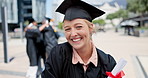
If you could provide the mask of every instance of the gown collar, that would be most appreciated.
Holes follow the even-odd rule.
[[[73,48],[72,61],[73,64],[77,64],[79,61],[80,64],[87,65],[91,62],[92,63],[96,66],[94,67],[97,67],[98,61],[98,57],[97,53],[96,48],[92,42],[93,46],[93,51],[91,56],[87,62],[88,63],[84,63],[84,62],[79,55],[75,49]]]

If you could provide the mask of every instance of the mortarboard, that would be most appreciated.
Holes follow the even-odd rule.
[[[64,0],[61,5],[57,8],[56,12],[57,12],[61,13],[65,15],[64,20],[72,20],[78,18],[87,19],[88,21],[92,21],[93,19],[102,15],[106,12],[102,11],[99,9],[87,3],[80,0]]]
[[[46,21],[47,19],[49,23],[51,20],[51,18],[47,17],[45,17]]]

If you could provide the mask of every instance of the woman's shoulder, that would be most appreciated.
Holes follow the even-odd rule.
[[[70,44],[68,42],[64,42],[64,43],[59,44],[53,48],[59,48],[60,50],[63,49],[67,50],[72,48]]]
[[[109,72],[113,69],[116,64],[116,62],[114,58],[109,54],[107,54],[101,50],[99,49],[97,49],[98,55],[99,60],[104,69],[104,70]]]
[[[53,55],[53,53],[56,54],[64,55],[71,54],[72,53],[72,49],[71,45],[67,42],[64,43],[60,44],[59,44],[54,47],[51,52]]]
[[[57,45],[53,48],[52,49],[48,57],[47,62],[51,62],[52,61],[54,63],[63,65],[62,64],[66,62],[67,62],[68,59],[69,61],[72,56],[72,50],[70,44],[66,42],[66,43],[59,44]]]
[[[107,54],[103,51],[97,48],[97,52],[99,57],[103,64],[109,64],[111,62],[116,63],[114,58],[109,54]]]
[[[98,55],[99,60],[98,61],[102,64],[100,65],[104,68],[102,70],[106,71],[111,72],[115,65],[116,65],[116,61],[115,60],[110,54],[106,54],[106,53],[99,49],[97,49]],[[105,72],[104,73],[105,75]]]

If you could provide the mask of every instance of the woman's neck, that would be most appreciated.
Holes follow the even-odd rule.
[[[78,50],[76,50],[81,58],[84,62],[84,63],[88,63],[87,62],[91,56],[92,55],[93,47],[91,42],[89,45],[82,49]]]

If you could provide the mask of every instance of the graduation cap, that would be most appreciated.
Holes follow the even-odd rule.
[[[45,17],[46,21],[47,19],[49,23],[51,20],[51,18],[47,17]]]
[[[64,20],[70,20],[70,21],[77,18],[88,19],[86,20],[91,21],[97,17],[98,17],[104,14],[105,12],[100,10],[100,9],[97,8],[87,3],[80,0],[64,0],[61,5],[57,8],[56,12],[59,12],[65,15]]]

